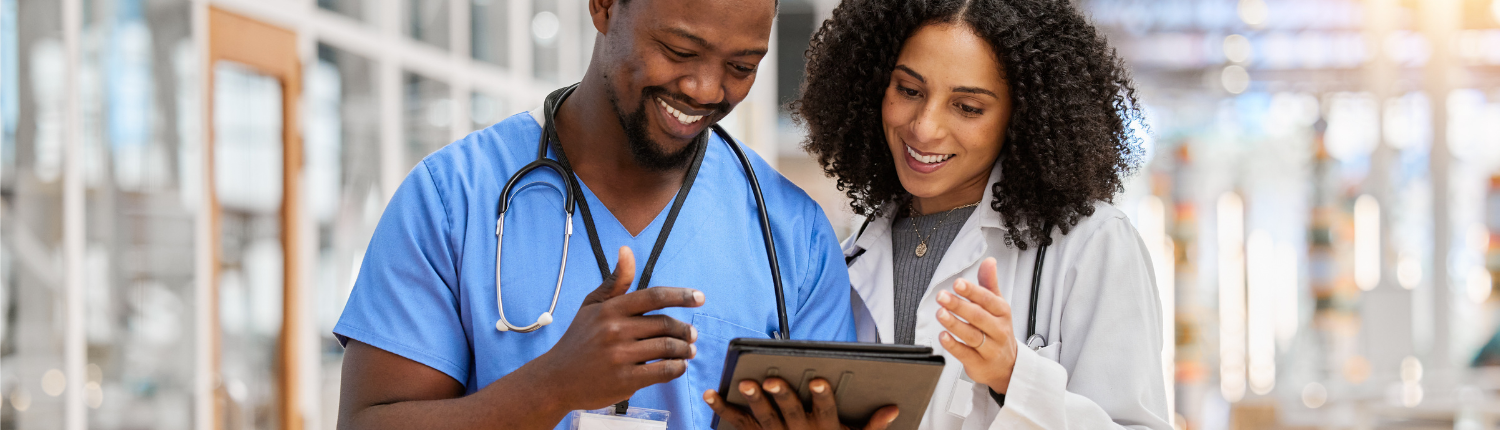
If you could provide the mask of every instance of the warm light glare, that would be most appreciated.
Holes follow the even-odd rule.
[[[1475,266],[1470,272],[1467,277],[1467,292],[1469,297],[1476,303],[1483,303],[1490,298],[1492,291],[1493,278],[1487,269],[1480,266]]]
[[[1397,279],[1399,283],[1404,289],[1411,290],[1417,287],[1421,283],[1423,275],[1421,262],[1415,257],[1409,254],[1403,254],[1400,258],[1397,267]]]
[[[85,394],[85,400],[88,406],[92,409],[97,409],[101,406],[103,394],[99,383],[91,381],[86,383],[84,388]]]
[[[11,394],[9,399],[13,408],[19,412],[25,412],[31,404],[31,398],[28,392],[18,386]]]
[[[1268,14],[1268,7],[1264,0],[1240,0],[1238,7],[1238,12],[1241,19],[1248,25],[1254,27],[1259,27],[1265,24]]]
[[[1162,336],[1163,345],[1162,356],[1164,375],[1164,383],[1168,399],[1169,416],[1174,413],[1175,343],[1175,252],[1173,241],[1166,233],[1166,209],[1162,199],[1154,195],[1148,195],[1141,200],[1138,209],[1138,229],[1151,257],[1156,276],[1158,291],[1163,315]]]
[[[1309,408],[1315,409],[1320,407],[1326,403],[1328,393],[1325,387],[1317,382],[1306,384],[1302,392],[1302,400],[1304,405]]]
[[[1245,68],[1238,65],[1229,65],[1224,68],[1221,73],[1221,83],[1224,89],[1232,94],[1238,94],[1242,93],[1248,89],[1250,82],[1250,76]]]
[[[1298,254],[1291,243],[1278,243],[1275,248],[1276,262],[1279,281],[1277,283],[1278,297],[1276,301],[1276,325],[1275,332],[1277,347],[1282,351],[1288,351],[1299,328],[1300,322],[1300,303],[1301,289],[1300,274],[1298,266]]]
[[[56,397],[62,394],[66,387],[66,378],[63,372],[57,369],[50,369],[42,376],[41,384],[43,392],[50,396]]]
[[[1355,283],[1361,290],[1368,291],[1373,289],[1379,284],[1381,275],[1381,256],[1380,207],[1374,197],[1367,194],[1359,196],[1356,201],[1354,209],[1354,267]]]
[[[1252,53],[1252,46],[1250,40],[1245,36],[1238,34],[1233,34],[1226,37],[1223,44],[1223,51],[1225,56],[1228,61],[1236,63],[1244,63],[1248,61]]]
[[[1266,231],[1258,230],[1250,234],[1246,247],[1248,286],[1247,338],[1248,344],[1248,368],[1250,387],[1254,393],[1264,395],[1271,391],[1275,383],[1275,356],[1276,352],[1275,319],[1277,312],[1276,296],[1280,289],[1278,285],[1283,278],[1275,264],[1274,243]]]
[[[1401,383],[1401,399],[1402,405],[1409,408],[1417,406],[1422,402],[1424,393],[1420,383]]]
[[[1420,382],[1423,376],[1423,368],[1420,360],[1412,356],[1408,356],[1403,359],[1401,363],[1401,370],[1400,375],[1403,382],[1413,383]]]
[[[1244,204],[1239,195],[1229,191],[1218,198],[1217,209],[1218,274],[1219,287],[1220,371],[1221,393],[1227,401],[1236,402],[1243,398],[1246,388],[1246,317],[1244,231]]]
[[[1500,0],[1492,0],[1491,5],[1491,12],[1495,21],[1500,22]]]

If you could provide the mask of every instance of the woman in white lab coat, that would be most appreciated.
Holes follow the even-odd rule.
[[[1066,0],[845,0],[812,39],[802,96],[792,107],[810,134],[805,145],[869,222],[843,244],[853,288],[855,320],[860,341],[930,345],[948,359],[936,390],[920,422],[920,429],[1077,429],[1128,428],[1170,429],[1162,362],[1162,311],[1146,247],[1123,213],[1109,204],[1138,160],[1138,148],[1130,123],[1140,117],[1125,67],[1095,28]],[[737,387],[751,400],[751,412],[725,409],[712,391],[704,398],[739,428],[823,428],[837,425],[825,404],[803,409],[783,381],[770,378],[762,388],[748,381]],[[870,418],[866,427],[881,428],[908,412],[883,409]]]

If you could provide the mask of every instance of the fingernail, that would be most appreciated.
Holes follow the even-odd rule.
[[[692,358],[696,357],[696,353],[697,349],[695,344],[690,344],[690,358]]]
[[[705,301],[705,295],[700,291],[695,291],[693,294],[694,300],[696,304],[703,304]]]
[[[899,415],[899,410],[896,410],[898,411],[893,412],[888,422],[894,422]]]
[[[821,394],[824,393],[827,388],[825,383],[820,382],[816,382],[811,385],[810,389],[815,393]]]
[[[776,394],[780,392],[780,388],[779,384],[768,384],[765,388],[766,391],[772,394]]]
[[[755,388],[752,386],[750,387],[742,387],[742,393],[747,396],[754,396],[756,392]]]
[[[695,342],[697,337],[697,331],[695,327],[691,326],[690,327],[690,337],[689,341],[691,342]]]
[[[955,291],[962,293],[967,292],[968,286],[966,282],[960,280],[956,284]]]
[[[938,313],[938,318],[943,319],[947,318],[950,316],[949,312],[945,309],[940,309]]]
[[[709,390],[704,392],[703,398],[706,403],[712,405],[716,402],[713,390]]]
[[[948,302],[949,298],[949,294],[945,291],[939,293],[937,300],[941,303],[947,304],[946,303]]]

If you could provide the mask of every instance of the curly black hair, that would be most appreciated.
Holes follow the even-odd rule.
[[[1110,202],[1123,188],[1123,177],[1133,173],[1139,160],[1139,143],[1129,124],[1142,118],[1127,68],[1105,39],[1068,0],[844,0],[815,34],[806,55],[808,62],[800,97],[788,106],[795,120],[810,132],[802,148],[816,156],[825,173],[837,179],[838,188],[849,196],[855,214],[878,217],[886,204],[911,199],[900,183],[882,128],[881,105],[902,45],[918,29],[928,24],[951,23],[965,25],[994,49],[1013,98],[1011,117],[998,158],[1004,179],[992,185],[992,208],[1000,213],[1008,230],[1006,243],[1026,250],[1029,244],[1050,245],[1049,227],[1058,227],[1064,235],[1083,218],[1093,214],[1095,201]]]

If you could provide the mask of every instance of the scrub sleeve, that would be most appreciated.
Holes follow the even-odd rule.
[[[344,345],[352,339],[407,358],[438,370],[467,386],[472,366],[466,328],[459,319],[458,278],[454,269],[458,264],[445,201],[439,193],[426,160],[416,166],[399,187],[377,225],[344,312],[333,331]]]

